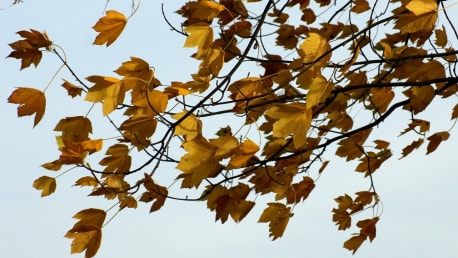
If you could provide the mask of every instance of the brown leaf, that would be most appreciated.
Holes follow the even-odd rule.
[[[64,80],[64,82],[61,86],[67,90],[68,95],[72,97],[73,98],[77,96],[81,96],[83,88],[77,86],[72,83],[68,82],[69,81]]]
[[[443,132],[438,132],[428,137],[427,140],[429,140],[429,142],[427,148],[427,153],[425,154],[429,154],[434,151],[435,151],[441,142],[446,140],[449,138],[450,134],[446,131],[441,131]]]
[[[21,59],[21,70],[29,66],[33,63],[35,67],[38,65],[41,60],[42,56],[42,52],[39,48],[44,48],[50,50],[52,42],[49,39],[46,33],[41,33],[35,30],[31,29],[30,31],[20,31],[16,33],[25,39],[8,44],[13,50],[8,57],[12,57],[17,59]]]
[[[50,195],[55,191],[56,187],[56,182],[55,178],[50,177],[46,176],[42,176],[34,181],[33,183],[33,187],[38,190],[42,190],[41,197],[44,197]]]

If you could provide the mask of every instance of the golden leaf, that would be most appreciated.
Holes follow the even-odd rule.
[[[421,15],[429,12],[436,11],[437,11],[438,7],[438,1],[436,0],[410,0],[406,6],[405,7],[416,15]]]
[[[353,8],[352,6],[351,11],[357,13],[361,13],[365,11],[370,10],[370,8],[369,4],[367,0],[353,0]]]
[[[201,135],[202,133],[202,122],[193,114],[189,114],[186,118],[182,118],[189,113],[185,110],[172,116],[172,118],[177,119],[175,120],[180,121],[176,127],[175,128],[174,134],[177,135],[181,135],[185,136],[187,141],[190,141],[195,138]]]
[[[422,111],[426,109],[426,107],[430,104],[433,99],[435,95],[435,91],[433,87],[429,85],[423,85],[425,86],[417,87],[411,87],[410,89],[403,92],[406,96],[410,97],[410,105],[405,109],[410,109],[410,106],[414,114],[417,114]]]
[[[75,142],[81,142],[89,139],[89,134],[92,133],[92,127],[91,122],[88,118],[81,116],[77,116],[73,117],[68,117],[60,120],[56,126],[55,125],[54,131],[62,131],[62,139],[65,140]]]
[[[259,150],[259,146],[255,143],[249,139],[246,139],[240,146],[239,148],[234,151],[230,158],[231,158],[229,163],[226,169],[232,169],[241,167],[246,166],[250,159],[252,159],[257,151]]]
[[[427,138],[429,141],[427,148],[427,153],[425,154],[429,154],[434,151],[435,151],[441,142],[446,140],[448,139],[450,135],[449,132],[445,131],[441,131],[443,132],[438,132],[432,135]]]
[[[20,87],[12,92],[8,99],[8,103],[19,104],[17,109],[19,117],[32,115],[35,114],[34,123],[34,127],[40,122],[45,112],[46,104],[46,98],[44,92],[33,88]]]
[[[305,200],[309,195],[314,188],[315,184],[312,178],[305,176],[301,181],[292,185],[292,190],[291,187],[288,187],[289,191],[289,193],[287,196],[287,203],[290,204],[294,203],[298,203]]]
[[[183,46],[191,48],[193,47],[197,47],[197,53],[196,58],[200,58],[204,52],[209,48],[213,40],[213,30],[208,23],[202,23],[193,24],[183,30],[189,34]]]
[[[264,210],[258,221],[259,222],[265,223],[269,222],[269,229],[270,233],[269,236],[273,237],[273,241],[274,240],[282,236],[284,232],[289,221],[289,218],[293,216],[293,213],[290,212],[291,208],[286,206],[281,203],[268,203],[268,207]]]
[[[432,30],[436,23],[439,14],[435,11],[418,15],[418,16],[412,13],[404,14],[399,15],[399,18],[394,28],[400,30],[402,34],[415,33],[420,31],[424,31],[428,32]]]
[[[223,135],[215,139],[211,139],[209,140],[210,144],[211,144],[217,148],[215,155],[218,158],[225,159],[223,158],[228,158],[237,147],[239,147],[239,142],[235,137],[230,134],[231,135]]]
[[[119,36],[123,30],[126,25],[127,21],[126,17],[123,14],[113,10],[108,10],[110,11],[106,11],[106,15],[98,20],[98,21],[92,28],[97,32],[99,32],[93,44],[98,45],[102,45],[106,43],[107,47],[113,43]]]
[[[273,125],[273,137],[286,137],[292,134],[295,148],[299,148],[306,143],[306,135],[311,125],[312,115],[312,111],[309,109],[307,109],[305,104],[297,103],[291,104],[280,104],[273,106],[266,111],[266,115],[276,120]]]
[[[46,176],[42,176],[34,181],[33,183],[33,187],[38,190],[42,190],[41,197],[47,196],[52,194],[55,191],[56,187],[56,182],[55,178],[50,177]]]
[[[353,237],[352,237],[346,241],[344,243],[343,247],[351,251],[353,251],[353,255],[354,254],[365,240],[366,238],[365,236],[357,235]]]
[[[163,206],[168,195],[168,191],[166,187],[161,186],[155,183],[151,176],[145,173],[144,176],[144,186],[149,192],[144,193],[141,198],[140,201],[148,202],[154,200],[155,200],[152,205],[150,209],[150,213],[158,210]]]
[[[73,238],[71,246],[71,252],[72,254],[76,253],[80,253],[86,250],[85,254],[85,258],[94,257],[96,254],[100,246],[102,238],[102,232],[100,227],[90,224],[85,224],[74,228],[70,231],[66,233],[65,237],[69,238]]]
[[[318,33],[313,32],[309,34],[309,35],[301,45],[300,48],[302,51],[302,55],[300,56],[304,59],[302,61],[305,63],[310,63],[314,61],[318,58],[322,56],[327,50],[329,46],[329,45],[326,39]]]
[[[326,79],[325,77],[318,73],[317,77],[316,77],[312,79],[312,83],[308,86],[309,91],[307,92],[306,99],[306,108],[309,109],[323,102],[327,99],[334,87],[333,83],[327,80]]]
[[[85,100],[91,102],[95,102],[95,103],[103,101],[103,107],[102,105],[103,114],[107,115],[116,109],[117,105],[123,103],[124,98],[126,89],[125,88],[123,82],[118,79],[111,77],[95,76],[91,76],[86,78],[89,81],[95,83],[95,85],[91,87],[86,95]]]
[[[42,52],[39,48],[44,48],[50,51],[52,43],[49,39],[46,33],[41,33],[35,30],[31,29],[30,31],[20,31],[16,33],[25,39],[8,44],[14,50],[7,57],[12,57],[17,59],[21,59],[21,70],[28,67],[33,63],[36,68],[41,60],[42,56]]]
[[[100,161],[99,164],[106,167],[103,172],[118,172],[122,173],[126,172],[130,170],[131,162],[131,156],[129,156],[129,150],[127,146],[123,144],[117,144],[110,146],[106,152],[107,156]]]
[[[120,209],[129,208],[137,208],[137,202],[135,198],[131,196],[127,196],[121,200],[120,201]]]
[[[443,24],[442,29],[436,29],[435,32],[435,38],[436,36],[435,44],[440,47],[444,47],[446,46],[448,42],[445,26]]]
[[[242,183],[235,186],[228,189],[226,187],[219,185],[214,188],[207,197],[207,206],[210,210],[215,211],[216,215],[216,221],[220,219],[222,223],[225,223],[230,215],[232,219],[236,222],[240,222],[251,210],[255,204],[254,202],[246,200],[250,190],[249,186]]]
[[[64,80],[64,82],[61,86],[67,90],[68,95],[72,97],[73,98],[77,96],[81,96],[83,88],[77,86],[72,83],[67,81],[68,80]]]
[[[86,177],[82,177],[76,181],[74,185],[77,186],[90,186],[95,187],[99,185],[98,181],[93,177],[91,176],[84,176]]]

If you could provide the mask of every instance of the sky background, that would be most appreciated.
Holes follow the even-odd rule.
[[[334,158],[318,181],[316,187],[306,202],[297,205],[283,237],[275,241],[269,240],[267,223],[255,223],[265,206],[261,203],[264,197],[257,198],[259,202],[245,220],[238,224],[229,221],[224,224],[214,222],[214,215],[206,207],[206,203],[167,201],[166,206],[157,213],[149,214],[149,205],[140,203],[137,209],[126,209],[103,229],[103,241],[97,257],[222,257],[291,257],[458,257],[458,219],[457,129],[453,127],[449,140],[443,143],[435,153],[425,156],[425,147],[403,159],[399,160],[401,149],[415,138],[399,139],[395,137],[392,146],[394,154],[374,175],[376,189],[383,203],[383,212],[377,226],[377,236],[372,244],[364,243],[354,256],[341,246],[357,229],[338,231],[332,220],[331,210],[335,205],[334,198],[345,193],[351,193],[369,188],[369,181],[353,171],[355,163],[348,164],[339,158]],[[189,80],[189,74],[195,72],[196,64],[188,57],[194,51],[182,49],[185,38],[169,30],[160,11],[160,1],[144,1],[136,15],[131,19],[121,37],[109,48],[91,45],[96,35],[91,28],[103,13],[105,1],[36,1],[26,0],[18,6],[9,7],[10,1],[1,0],[0,9],[0,68],[0,98],[2,147],[0,177],[2,184],[0,192],[2,206],[0,216],[0,249],[3,257],[15,258],[30,257],[44,258],[85,257],[81,254],[70,255],[71,240],[63,237],[76,221],[71,218],[78,211],[90,207],[107,209],[114,204],[102,198],[88,197],[89,188],[71,187],[86,171],[73,170],[59,177],[54,195],[44,198],[31,186],[34,180],[43,175],[54,176],[58,174],[44,170],[40,165],[58,158],[58,154],[52,129],[62,117],[84,115],[91,105],[71,100],[60,86],[62,78],[74,81],[67,71],[60,72],[47,91],[47,111],[41,123],[33,129],[33,117],[17,118],[17,105],[8,104],[7,99],[16,86],[44,89],[61,64],[55,55],[45,54],[38,68],[28,68],[20,72],[20,60],[5,58],[12,51],[7,44],[19,40],[15,32],[32,28],[41,31],[45,30],[53,42],[65,49],[68,62],[82,78],[94,74],[114,76],[114,70],[131,56],[141,57],[155,67],[157,77],[164,83]],[[434,121],[431,132],[447,130],[454,124],[450,120],[451,109],[456,103],[456,97],[445,102],[436,98],[431,111],[423,113],[418,117]],[[398,135],[406,126],[408,114],[402,113],[378,127],[377,135]],[[173,13],[185,1],[166,1],[165,11],[173,23],[179,25],[181,19]],[[115,9],[127,14],[130,10],[130,1],[110,0],[107,9]],[[93,138],[106,137],[112,129],[106,127],[107,131],[97,131]],[[106,124],[92,120],[98,130]],[[370,210],[361,215],[370,218]],[[451,12],[457,14],[456,6]]]

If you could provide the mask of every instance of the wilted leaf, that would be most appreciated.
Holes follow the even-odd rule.
[[[27,116],[35,114],[34,123],[34,127],[40,122],[44,114],[46,106],[46,98],[44,92],[33,88],[18,87],[9,97],[8,99],[8,103],[19,104],[18,109],[18,115],[19,117],[23,116]]]
[[[50,50],[52,42],[49,39],[46,33],[41,33],[35,30],[31,29],[30,31],[20,31],[16,33],[25,39],[8,44],[14,50],[7,57],[12,57],[17,59],[21,59],[21,70],[28,67],[33,63],[35,67],[38,65],[41,60],[42,56],[42,52],[39,48],[44,48]]]
[[[106,43],[107,47],[113,43],[119,36],[123,30],[126,25],[127,21],[126,17],[123,14],[113,10],[108,10],[110,11],[106,11],[106,15],[98,20],[98,21],[92,28],[97,32],[99,32],[93,44],[98,45],[102,45]]]
[[[33,187],[38,190],[42,190],[41,197],[47,196],[51,194],[55,191],[56,187],[56,182],[55,178],[50,177],[46,176],[42,176],[34,181],[33,183]]]

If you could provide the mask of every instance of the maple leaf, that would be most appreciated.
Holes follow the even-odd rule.
[[[269,236],[273,237],[273,241],[274,240],[282,236],[284,232],[289,221],[289,218],[293,216],[293,213],[290,212],[291,208],[281,203],[268,203],[268,207],[264,210],[258,221],[262,223],[269,223],[269,229],[270,233]]]
[[[421,31],[431,31],[434,27],[436,23],[439,14],[435,11],[431,12],[427,12],[417,16],[413,13],[401,14],[399,17],[398,21],[394,27],[395,29],[399,29],[402,34],[415,33]]]
[[[156,129],[157,121],[153,118],[146,116],[133,116],[124,121],[119,128],[119,129],[124,131],[123,136],[140,150],[141,150],[149,146],[150,142],[149,138],[152,136]]]
[[[85,100],[91,102],[95,102],[95,103],[103,101],[102,111],[104,115],[107,115],[116,109],[117,105],[122,103],[124,99],[126,90],[124,86],[123,81],[112,77],[95,76],[90,76],[85,79],[96,84],[90,88],[86,95]]]
[[[290,204],[294,203],[298,203],[306,199],[314,188],[315,184],[312,178],[306,176],[298,183],[293,184],[291,190],[291,187],[288,187],[289,191],[289,193],[287,196],[287,203]]]
[[[276,120],[273,125],[273,137],[286,137],[292,134],[295,148],[299,148],[306,143],[306,135],[310,127],[312,118],[312,111],[309,109],[307,109],[305,104],[297,103],[290,104],[279,104],[274,106],[270,108],[266,111],[266,115]]]
[[[230,134],[228,135],[222,135],[219,137],[215,139],[211,139],[209,140],[210,144],[211,144],[217,148],[215,155],[218,158],[224,159],[229,157],[235,149],[239,147],[239,142],[235,137]]]
[[[400,158],[403,158],[410,154],[413,150],[418,148],[423,144],[424,140],[421,138],[417,139],[419,140],[414,141],[410,144],[404,148],[403,147],[402,153],[402,157]]]
[[[182,187],[198,187],[203,180],[207,178],[216,176],[222,167],[215,155],[217,148],[211,144],[204,138],[196,138],[191,141],[187,141],[182,144],[182,147],[188,152],[182,156],[176,168],[184,172],[184,173],[178,176],[178,178],[183,178]]]
[[[8,44],[14,50],[7,57],[12,57],[17,59],[21,59],[21,70],[28,67],[33,63],[35,67],[40,63],[42,56],[42,52],[39,48],[44,48],[50,51],[52,43],[49,39],[46,33],[41,33],[35,30],[31,29],[30,31],[20,31],[16,33],[25,39]]]
[[[151,176],[145,173],[144,176],[143,182],[144,187],[149,191],[144,193],[143,193],[140,199],[140,201],[145,202],[149,202],[153,200],[155,200],[152,205],[150,209],[150,213],[158,210],[163,206],[168,195],[168,191],[166,187],[161,186],[155,183]]]
[[[72,83],[67,81],[68,80],[64,80],[64,82],[61,86],[67,90],[68,95],[72,97],[73,98],[77,96],[81,96],[83,90],[82,88],[77,86]]]
[[[42,176],[34,181],[33,183],[33,187],[38,190],[42,190],[41,197],[47,196],[52,194],[55,191],[56,187],[56,182],[55,178],[50,177],[46,176]]]
[[[307,92],[306,99],[306,108],[309,109],[323,102],[327,99],[331,92],[334,88],[334,85],[323,76],[320,73],[317,77],[313,78],[312,82],[308,87],[309,91]]]
[[[149,64],[144,60],[140,58],[131,56],[129,61],[123,62],[121,66],[117,69],[114,72],[122,76],[139,78],[145,80],[149,79],[153,74]]]
[[[448,139],[450,135],[449,132],[445,131],[441,131],[443,132],[438,132],[432,135],[427,138],[429,141],[427,148],[427,153],[425,154],[429,154],[436,150],[442,141],[444,141]]]
[[[178,123],[176,127],[175,128],[174,134],[177,135],[181,135],[185,136],[187,141],[191,141],[192,139],[196,138],[202,134],[202,122],[193,114],[189,114],[188,116],[188,111],[185,110],[172,116],[172,118],[176,119]],[[187,115],[184,119],[183,117],[186,115]]]
[[[40,122],[45,112],[46,104],[46,98],[44,92],[33,88],[20,87],[12,92],[8,99],[8,103],[19,104],[17,111],[19,117],[32,115],[35,114],[34,123],[34,127]]]
[[[259,149],[259,146],[255,143],[249,139],[247,139],[241,144],[239,148],[234,151],[230,158],[231,158],[229,163],[227,167],[227,169],[232,169],[242,167],[246,165],[249,161],[249,160],[253,158],[255,154]]]
[[[240,183],[236,186],[232,187],[228,189],[226,187],[219,185],[214,188],[207,197],[207,207],[216,213],[215,220],[221,220],[222,223],[225,223],[230,215],[232,219],[236,222],[240,222],[251,210],[255,204],[255,203],[251,201],[247,201],[246,198],[251,190],[247,184]]]
[[[366,238],[365,236],[357,235],[356,235],[345,241],[343,247],[351,251],[353,251],[353,255],[354,254],[365,240]]]
[[[69,238],[73,238],[71,249],[71,253],[80,253],[86,250],[85,257],[93,257],[97,252],[100,246],[101,241],[102,237],[102,233],[101,228],[105,219],[106,215],[105,211],[98,209],[91,208],[80,211],[72,217],[80,220],[66,233],[65,237]]]
[[[301,51],[299,52],[302,58],[302,62],[306,63],[310,63],[321,57],[326,52],[329,47],[329,45],[326,39],[318,33],[312,32],[313,33],[309,33],[309,35],[304,41],[301,45],[300,48]],[[330,58],[330,54],[328,54],[329,59]]]
[[[119,172],[123,173],[130,170],[131,162],[131,157],[129,154],[129,150],[127,146],[123,144],[116,144],[109,147],[106,152],[107,156],[100,161],[99,164],[106,167],[103,172]]]
[[[106,15],[98,20],[98,21],[92,28],[97,32],[99,32],[93,44],[98,45],[102,45],[106,43],[107,47],[113,43],[119,36],[125,27],[127,22],[126,18],[123,14],[113,10],[108,10],[110,11],[106,11]]]
[[[424,85],[426,86],[418,87],[412,87],[408,90],[403,92],[406,96],[410,97],[410,106],[412,109],[414,114],[417,114],[422,111],[426,109],[426,107],[430,104],[433,99],[435,95],[435,92],[433,87],[429,85]],[[409,106],[405,108],[409,109]]]
[[[79,116],[69,117],[61,119],[55,127],[53,131],[58,131],[63,132],[61,136],[63,140],[74,142],[81,142],[89,139],[89,134],[92,133],[92,128],[91,121],[87,117]]]
[[[90,186],[95,187],[99,185],[98,181],[93,177],[91,176],[84,176],[86,177],[82,177],[77,180],[74,185],[77,186]]]
[[[128,208],[137,208],[137,202],[135,198],[131,196],[127,196],[120,200],[120,208],[121,210],[127,207]]]
[[[363,154],[361,147],[366,140],[370,134],[372,130],[372,128],[370,128],[370,129],[359,132],[345,139],[341,140],[338,144],[339,146],[335,154],[341,157],[346,157],[346,161],[349,161],[355,159],[359,157]]]
[[[445,26],[443,24],[442,29],[437,29],[433,32],[435,32],[436,41],[435,39],[435,44],[440,47],[444,47],[446,46],[448,42]]]
[[[429,12],[437,11],[438,7],[438,1],[436,0],[410,0],[405,7],[416,15],[418,16]]]
[[[211,43],[213,40],[213,30],[208,23],[202,23],[193,24],[183,30],[189,34],[184,44],[184,48],[185,47],[193,48],[191,47],[197,47],[197,53],[196,58],[200,58],[204,52],[209,48]]]
[[[366,1],[368,0],[354,0],[353,3],[353,8],[352,6],[351,11],[357,13],[361,13],[365,11],[370,10],[370,7],[368,2]]]

